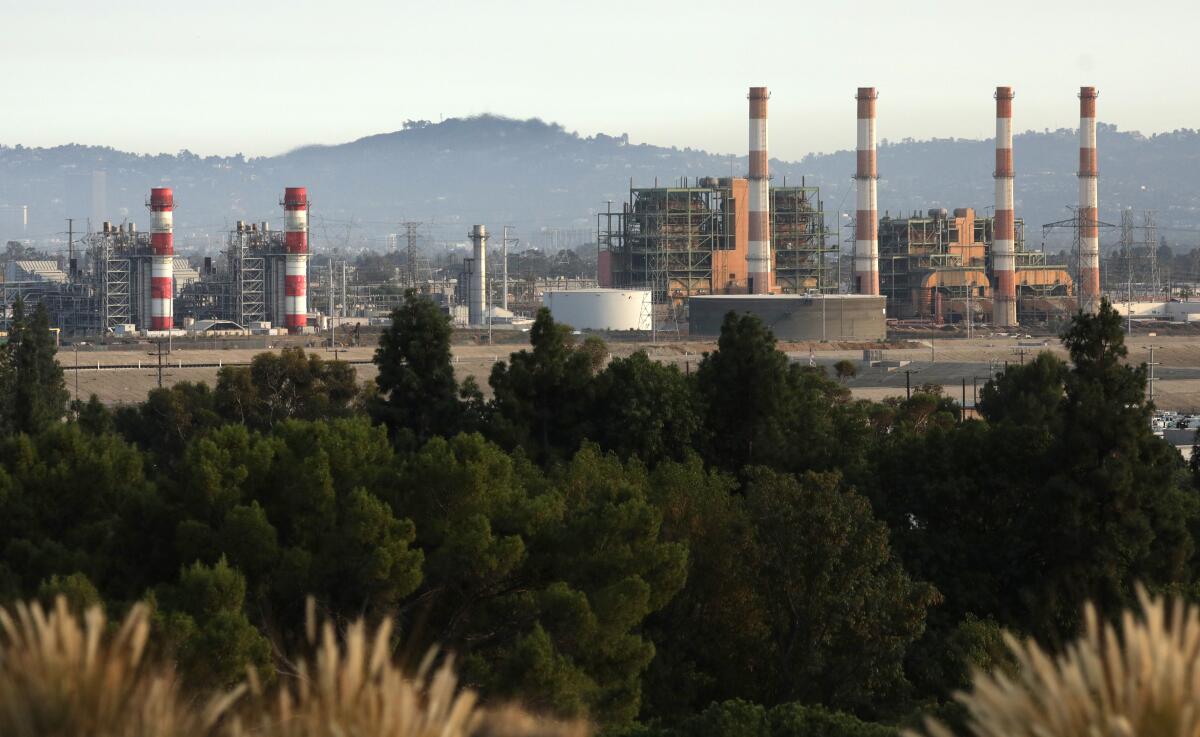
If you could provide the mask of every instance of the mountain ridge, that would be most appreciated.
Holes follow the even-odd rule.
[[[514,223],[530,242],[551,229],[573,232],[578,240],[595,231],[595,214],[626,199],[628,187],[678,182],[681,177],[744,175],[746,156],[628,141],[628,135],[580,135],[555,122],[484,115],[441,121],[406,121],[401,128],[337,144],[311,144],[274,156],[200,156],[185,150],[175,154],[134,154],[109,147],[72,144],[46,148],[0,145],[0,205],[30,205],[30,223],[26,237],[62,230],[63,217],[93,217],[101,209],[109,220],[145,222],[144,203],[148,188],[164,184],[175,187],[180,206],[176,221],[180,242],[215,239],[236,220],[279,219],[278,200],[284,186],[306,185],[313,194],[316,223],[352,223],[358,237],[375,243],[405,218],[438,224],[427,234],[436,239],[461,239],[462,225]],[[1195,244],[1200,226],[1200,132],[1188,129],[1146,136],[1104,124],[1099,125],[1101,220],[1120,222],[1119,209],[1156,210],[1158,224],[1170,243]],[[896,213],[935,207],[971,206],[984,211],[992,202],[992,140],[946,138],[880,142],[880,210]],[[1016,133],[1017,209],[1028,225],[1027,239],[1040,240],[1040,225],[1072,216],[1067,207],[1076,200],[1077,139],[1073,128]],[[798,161],[770,160],[774,180],[820,185],[831,230],[853,204],[853,150],[807,155]],[[106,172],[102,204],[79,184],[94,171]],[[11,223],[5,220],[1,238],[13,238]],[[1113,231],[1101,241],[1115,240]]]

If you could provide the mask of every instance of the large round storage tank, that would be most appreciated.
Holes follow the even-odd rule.
[[[549,308],[555,321],[566,324],[580,330],[610,330],[614,331],[633,330],[651,330],[651,292],[647,290],[600,289],[589,289],[545,291],[542,303]]]

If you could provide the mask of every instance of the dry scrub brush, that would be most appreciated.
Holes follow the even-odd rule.
[[[1023,642],[1007,634],[1006,639],[1016,659],[1016,667],[1009,672],[975,673],[972,691],[956,695],[968,711],[970,732],[981,737],[1200,737],[1200,616],[1195,608],[1151,597],[1139,588],[1142,613],[1125,612],[1118,628],[1101,622],[1094,607],[1088,605],[1085,612],[1086,630],[1082,637],[1055,657],[1031,641]],[[932,737],[951,737],[951,730],[931,719],[925,726]]]
[[[0,609],[0,736],[15,737],[584,737],[590,732],[583,723],[562,723],[535,717],[515,707],[481,708],[473,691],[460,688],[449,660],[434,668],[434,653],[427,656],[415,676],[406,676],[391,658],[391,625],[386,622],[372,632],[361,620],[351,626],[340,641],[330,623],[317,628],[310,604],[308,633],[315,646],[314,658],[295,662],[296,677],[283,679],[277,688],[264,692],[252,672],[243,687],[197,700],[186,697],[172,667],[145,657],[150,631],[150,612],[144,605],[135,605],[119,626],[110,628],[101,609],[92,607],[81,619],[70,611],[61,597],[49,613],[38,604],[19,604],[10,611]]]
[[[181,699],[179,680],[172,669],[145,657],[150,631],[149,610],[143,605],[135,606],[116,630],[110,630],[101,609],[92,607],[81,619],[69,611],[65,598],[59,597],[49,613],[38,604],[18,604],[11,610],[0,609],[0,735],[7,737],[73,737],[92,734],[108,737],[203,737],[212,733],[218,717],[228,704],[230,698],[214,700],[199,709]]]

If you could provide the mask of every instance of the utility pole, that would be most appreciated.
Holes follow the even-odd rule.
[[[1157,346],[1153,345],[1146,346],[1148,347],[1150,359],[1147,364],[1148,368],[1148,377],[1147,381],[1148,385],[1149,401],[1153,403],[1154,397],[1154,387],[1156,381],[1154,367],[1158,365],[1154,360],[1154,351]]]
[[[334,297],[334,265],[332,257],[329,258],[329,291],[328,300],[329,304],[328,311],[328,315],[330,330],[330,349],[333,350],[335,346],[335,341],[336,321],[334,313],[335,298]]]
[[[346,277],[346,261],[342,260],[341,276],[342,300],[341,316],[345,319],[347,310],[347,300]]]
[[[161,338],[157,342],[157,387],[161,389],[162,387],[163,369],[162,358],[163,360],[162,343]],[[78,376],[78,372],[76,372],[77,378]]]

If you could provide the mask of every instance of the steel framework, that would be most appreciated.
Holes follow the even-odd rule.
[[[836,290],[837,274],[831,270],[837,250],[837,245],[829,245],[822,204],[817,187],[787,187],[785,181],[784,186],[772,188],[770,195],[773,247],[775,258],[776,286],[783,292],[796,294],[832,291]]]

